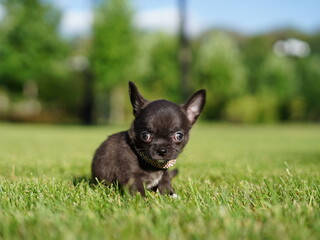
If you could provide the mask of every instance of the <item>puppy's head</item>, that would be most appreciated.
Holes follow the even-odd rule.
[[[144,158],[152,159],[153,161],[166,162],[173,159],[176,159],[188,141],[189,137],[189,131],[199,116],[205,104],[205,100],[206,94],[205,90],[201,90],[194,93],[186,103],[182,105],[178,105],[172,102],[165,100],[148,101],[141,95],[133,82],[129,82],[129,90],[130,98],[133,108],[133,113],[135,117],[131,129],[129,130],[129,134],[134,146]]]

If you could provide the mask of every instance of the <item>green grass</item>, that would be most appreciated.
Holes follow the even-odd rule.
[[[176,199],[151,193],[144,199],[121,194],[115,187],[93,186],[89,184],[91,158],[95,149],[106,136],[126,128],[112,127],[49,126],[0,124],[0,239],[202,239],[320,239],[320,125],[239,126],[229,125],[198,125],[192,130],[190,142],[176,164],[181,173],[172,181],[180,199]]]

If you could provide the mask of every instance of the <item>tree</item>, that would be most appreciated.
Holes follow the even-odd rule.
[[[257,36],[253,36],[246,39],[242,45],[241,51],[242,51],[244,58],[244,63],[249,70],[250,68],[250,71],[248,71],[248,90],[249,92],[254,94],[256,91],[258,86],[259,76],[259,70],[265,58],[272,50],[272,45],[274,41],[269,39],[271,38],[270,37],[263,35],[259,35]]]
[[[294,68],[294,65],[290,59],[286,57],[279,57],[273,54],[269,54],[263,62],[259,71],[259,78],[257,90],[257,94],[267,96],[275,99],[278,105],[276,110],[280,115],[281,120],[287,120],[290,115],[288,106],[291,100],[296,94],[299,87],[298,84],[299,84],[296,72]]]
[[[227,34],[220,32],[214,32],[207,35],[201,44],[196,55],[196,78],[199,86],[207,89],[209,93],[207,97],[207,105],[204,114],[208,119],[221,119],[226,104],[230,99],[238,96],[246,92],[246,88],[247,84],[246,79],[246,70],[242,63],[240,53],[235,43]]]
[[[69,116],[77,113],[78,89],[74,79],[70,79],[70,74],[69,67],[66,63],[69,48],[59,34],[60,12],[46,1],[36,0],[2,0],[1,3],[5,10],[4,17],[0,23],[0,84],[8,94],[10,101],[10,108],[7,113],[9,117],[17,118],[21,120],[34,120],[44,113],[47,120],[53,120],[50,118],[67,114]],[[33,102],[37,104],[36,109],[43,109],[35,112],[16,110],[18,105],[31,103]],[[69,94],[71,90],[74,94]]]
[[[300,93],[305,101],[306,105],[307,116],[307,120],[318,121],[320,120],[320,103],[319,99],[320,93],[320,55],[316,54],[307,58],[302,61],[300,61],[297,67],[301,80],[301,84]]]
[[[144,80],[144,84],[150,91],[152,88],[152,95],[154,95],[149,97],[157,98],[159,97],[163,98],[167,98],[173,101],[181,101],[181,84],[179,81],[179,64],[177,60],[177,53],[178,45],[175,37],[162,33],[160,34],[156,34],[149,38],[148,40],[152,42],[152,46],[151,46],[146,54],[148,54],[148,58],[145,64],[147,64],[147,68],[142,79]],[[141,59],[147,58],[144,55]],[[146,95],[148,98],[148,93]]]
[[[136,51],[135,30],[132,24],[133,12],[127,0],[111,0],[107,1],[102,1],[96,6],[95,15],[95,19],[93,28],[92,53],[90,59],[91,60],[93,76],[96,82],[97,88],[107,93],[109,98],[109,102],[119,98],[118,104],[109,104],[109,118],[116,120],[121,120],[114,116],[118,114],[123,110],[122,99],[123,94],[121,90],[121,85],[131,79],[132,69],[133,63],[135,59]],[[113,90],[118,87],[118,91]]]
[[[187,20],[187,0],[178,0],[178,5],[180,21],[179,28],[179,51],[178,58],[179,56],[180,78],[180,86],[183,98],[187,98],[191,92],[190,76],[191,58],[191,53],[189,44],[189,40],[187,36],[186,30]]]
[[[3,0],[2,3],[5,9],[5,16],[0,25],[0,66],[0,83],[5,86],[11,91],[21,92],[24,84],[29,81],[32,81],[39,85],[39,91],[40,97],[46,99],[47,95],[45,93],[47,82],[55,79],[59,79],[63,78],[66,72],[63,63],[66,47],[58,34],[58,30],[60,18],[60,13],[48,3],[45,3],[40,0]]]

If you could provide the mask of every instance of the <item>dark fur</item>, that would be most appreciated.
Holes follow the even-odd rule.
[[[143,196],[145,196],[145,187],[155,191],[158,190],[162,194],[174,194],[174,190],[171,185],[171,179],[177,174],[177,170],[172,171],[155,168],[143,160],[137,152],[137,149],[149,158],[159,161],[162,159],[168,160],[177,158],[188,141],[189,137],[189,131],[194,123],[195,123],[205,104],[205,90],[201,90],[197,92],[191,97],[187,103],[181,106],[166,100],[148,101],[142,97],[137,88],[132,82],[129,82],[130,99],[133,107],[133,111],[135,118],[129,130],[112,135],[102,143],[95,153],[92,164],[92,177],[98,180],[107,183],[117,182],[121,186],[128,186],[131,192],[137,191]],[[184,140],[179,143],[173,142],[171,135],[177,131],[182,131],[185,135]],[[150,143],[146,143],[141,139],[140,135],[142,131],[147,131],[152,132],[153,139]],[[165,149],[166,153],[164,157],[159,155],[159,149]]]

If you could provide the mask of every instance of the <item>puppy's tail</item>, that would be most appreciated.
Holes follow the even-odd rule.
[[[178,169],[173,169],[175,170],[169,170],[168,172],[170,179],[174,178],[179,172]]]

